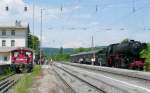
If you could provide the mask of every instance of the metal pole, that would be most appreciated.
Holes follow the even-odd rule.
[[[92,51],[94,52],[94,40],[93,35],[92,38]],[[94,53],[93,54],[93,59],[92,57],[93,61],[92,59],[92,65],[94,65],[95,57],[95,53]]]
[[[41,64],[41,60],[42,56],[41,52],[42,54],[42,48],[41,50],[42,46],[42,32],[43,22],[42,21],[43,9],[41,9],[41,24],[40,37],[40,66]]]
[[[92,35],[92,50],[94,50],[94,40]]]
[[[33,22],[32,26],[33,24],[33,35],[34,37],[34,30],[35,24],[34,26],[35,18],[35,0],[33,0],[33,20],[32,20]],[[34,48],[35,50],[36,52],[36,47],[34,42],[32,45],[33,50]],[[33,41],[35,42],[35,38],[33,37]],[[33,62],[34,64],[34,61]]]
[[[33,0],[33,36],[34,34],[34,27],[35,15],[35,0]]]
[[[32,32],[34,37],[34,14],[35,13],[34,10],[35,10],[35,0],[33,0],[33,14],[32,14],[33,20],[32,20],[33,32]],[[35,43],[33,43],[32,48],[35,49]],[[33,38],[33,39],[35,39]],[[34,40],[33,41],[34,41]]]

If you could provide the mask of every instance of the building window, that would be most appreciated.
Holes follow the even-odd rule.
[[[11,33],[12,36],[15,36],[15,30],[12,30]]]
[[[6,40],[2,40],[2,46],[6,46]]]
[[[4,56],[4,61],[8,61],[8,60],[7,56]]]
[[[15,40],[11,40],[11,46],[15,46]]]
[[[4,29],[2,32],[2,36],[6,36],[6,31]]]

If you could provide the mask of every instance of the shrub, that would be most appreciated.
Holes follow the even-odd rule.
[[[140,53],[142,58],[145,58],[145,62],[144,69],[146,71],[150,71],[150,44],[148,44],[147,47],[147,49],[145,49]]]

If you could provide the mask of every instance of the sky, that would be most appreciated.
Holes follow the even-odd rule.
[[[43,31],[42,46],[45,47],[58,47],[56,48],[63,47],[68,48],[87,47],[91,47],[91,42],[92,35],[94,38],[94,46],[105,46],[113,43],[117,43],[127,38],[137,40],[143,42],[150,42],[150,11],[150,0],[33,0],[0,0],[0,25],[4,25],[11,24],[15,22],[15,20],[21,20],[23,25],[29,23],[30,27],[31,33],[38,36],[40,39],[40,21],[41,23],[40,14],[40,10],[43,9]],[[34,20],[35,18],[34,33],[33,31],[33,1],[35,5],[35,15]],[[26,13],[24,10],[25,5],[28,7],[28,11]],[[9,11],[5,11],[5,6],[9,6]]]

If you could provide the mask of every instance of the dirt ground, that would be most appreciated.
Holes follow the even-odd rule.
[[[33,85],[30,89],[30,93],[69,93],[66,86],[64,84],[59,78],[55,72],[53,71],[52,66],[50,66],[46,65],[42,67],[42,72],[41,76],[37,77],[35,80]]]

